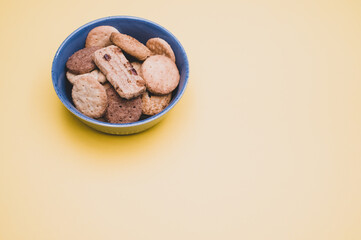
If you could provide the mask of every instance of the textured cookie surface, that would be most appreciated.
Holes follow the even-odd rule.
[[[139,76],[142,76],[141,71],[141,63],[139,62],[133,62],[131,63],[133,67],[136,71]]]
[[[172,94],[171,93],[166,95],[158,95],[160,96],[150,94],[149,92],[145,92],[142,96],[142,110],[143,114],[149,115],[153,115],[157,114],[167,107],[171,99]]]
[[[147,41],[146,46],[154,55],[164,55],[168,57],[173,61],[175,62],[175,55],[170,45],[164,40],[160,38],[152,38]]]
[[[109,123],[129,123],[133,122],[138,121],[141,115],[142,111],[142,101],[140,96],[129,100],[120,97],[113,87],[108,87],[106,92],[108,99],[108,106],[105,115],[105,117]]]
[[[72,95],[73,101],[77,109],[85,115],[89,117],[96,118],[103,116],[106,110],[107,106],[107,97],[106,92],[104,88],[93,76],[89,75],[85,75],[80,78],[74,83],[72,91]]]
[[[66,63],[66,66],[69,71],[74,74],[81,74],[88,73],[95,69],[97,67],[96,66],[91,57],[94,52],[100,48],[101,47],[88,47],[90,48],[85,48],[80,50],[76,52],[70,57]]]
[[[71,82],[72,84],[76,83],[74,82],[83,76],[86,75],[92,75],[97,81],[101,83],[105,83],[106,82],[106,78],[104,74],[100,71],[96,69],[92,71],[92,72],[84,74],[77,75],[70,73],[72,72],[67,71],[66,76],[70,83]]]
[[[112,42],[123,50],[127,53],[142,61],[146,59],[147,57],[151,55],[151,53],[149,49],[143,44],[134,38],[128,35],[120,33],[112,33],[110,38]]]
[[[136,71],[125,57],[120,48],[113,45],[100,49],[93,54],[94,61],[101,71],[105,74],[107,79],[110,83],[115,89],[122,98],[130,99],[141,95],[145,90],[145,83],[143,79],[138,75]]]
[[[112,32],[117,32],[119,31],[115,28],[111,26],[100,26],[93,28],[88,34],[86,40],[85,46],[86,48],[91,47],[95,47],[93,46],[100,47],[104,47],[108,46],[112,44],[110,40],[110,36]]]
[[[174,62],[169,58],[165,56],[161,55],[155,55],[146,59],[143,63],[141,69],[143,77],[146,83],[147,90],[155,94],[163,95],[171,93],[175,89],[179,83],[180,76],[177,68]]]

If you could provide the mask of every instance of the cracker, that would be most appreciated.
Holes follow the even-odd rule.
[[[149,92],[146,92],[142,94],[142,113],[148,115],[154,115],[159,113],[167,107],[171,99],[172,95],[171,93],[170,93],[166,95],[158,95],[160,96],[150,94]]]
[[[74,82],[83,76],[86,75],[92,75],[97,81],[101,83],[105,83],[106,82],[106,78],[104,74],[100,71],[96,69],[92,71],[92,72],[84,74],[76,75],[68,71],[66,72],[66,76],[70,83],[72,84],[76,83]]]
[[[146,46],[151,51],[153,55],[164,55],[168,57],[174,62],[175,62],[175,55],[171,47],[164,39],[158,38],[152,38],[147,41]]]
[[[86,48],[91,47],[95,47],[93,46],[100,47],[105,47],[113,44],[111,43],[110,39],[110,35],[113,33],[111,32],[117,32],[119,31],[115,28],[111,26],[100,26],[93,28],[88,34],[86,40],[85,46]]]
[[[83,74],[88,73],[95,69],[97,67],[96,66],[91,57],[94,52],[100,48],[101,47],[88,47],[90,48],[85,48],[80,50],[76,52],[70,57],[66,63],[67,68],[71,73],[79,75],[79,74]]]
[[[151,53],[149,49],[143,44],[134,38],[128,35],[120,33],[112,33],[110,38],[111,42],[112,42],[123,50],[130,55],[135,57],[136,58],[141,61],[145,60],[147,57],[151,55]]]
[[[130,99],[141,95],[145,90],[145,84],[144,80],[140,77],[132,66],[127,60],[121,50],[121,49],[113,45],[100,49],[93,54],[93,59],[96,64],[106,77],[109,82],[115,89],[122,98]]]
[[[108,106],[105,115],[105,117],[109,123],[129,123],[133,122],[138,121],[142,113],[142,104],[141,97],[139,96],[130,100],[125,99],[120,97],[113,87],[109,87],[106,91],[108,99]]]
[[[161,55],[155,55],[146,59],[143,63],[141,69],[143,77],[146,83],[147,90],[154,94],[161,95],[169,94],[176,88],[179,83],[180,77],[177,67],[173,61],[169,58],[165,56]]]
[[[107,105],[107,97],[106,92],[104,88],[93,76],[89,75],[85,75],[80,77],[74,84],[72,90],[72,95],[73,101],[76,107],[80,112],[89,117],[95,118],[99,118],[104,115]]]

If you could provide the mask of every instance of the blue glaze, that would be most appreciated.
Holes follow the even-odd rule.
[[[59,98],[66,108],[78,118],[86,124],[100,131],[112,134],[131,134],[143,131],[155,125],[164,117],[167,112],[174,107],[184,93],[188,81],[189,71],[189,65],[187,56],[185,50],[175,36],[163,27],[151,21],[137,17],[125,16],[112,16],[99,19],[86,24],[82,26],[69,35],[60,46],[55,55],[52,66],[52,78],[54,88]],[[109,25],[115,27],[119,32],[127,34],[135,38],[144,44],[149,39],[155,37],[159,37],[167,41],[174,51],[176,58],[176,64],[180,73],[180,81],[178,86],[173,93],[173,98],[169,105],[160,113],[143,120],[132,123],[120,124],[105,123],[88,117],[79,112],[72,103],[71,98],[71,85],[67,80],[65,74],[66,71],[65,66],[67,60],[73,53],[83,48],[85,44],[85,40],[90,30],[100,25]]]

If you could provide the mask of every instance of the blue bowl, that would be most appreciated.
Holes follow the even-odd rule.
[[[82,26],[69,35],[61,45],[55,55],[52,66],[52,78],[54,88],[60,100],[70,112],[87,125],[99,131],[111,134],[124,135],[137,133],[145,130],[153,126],[161,121],[169,111],[173,108],[183,95],[188,81],[189,71],[189,65],[187,56],[185,50],[175,36],[163,27],[155,23],[148,20],[136,17],[124,16],[112,16],[99,19],[86,24]],[[159,37],[167,41],[174,51],[176,58],[176,64],[180,73],[180,81],[178,87],[174,90],[172,99],[169,105],[163,111],[158,114],[142,120],[133,123],[119,124],[115,124],[103,122],[87,117],[77,110],[73,104],[71,98],[71,85],[65,77],[66,70],[65,66],[66,62],[71,55],[85,46],[85,40],[90,30],[100,25],[109,25],[115,27],[119,32],[127,34],[135,38],[144,44],[149,39],[155,37]]]

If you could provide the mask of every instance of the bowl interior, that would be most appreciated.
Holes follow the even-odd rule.
[[[60,46],[54,58],[52,69],[53,84],[56,92],[63,104],[74,114],[82,119],[96,124],[112,126],[126,126],[137,125],[154,120],[169,111],[178,101],[186,87],[189,69],[187,56],[181,44],[169,31],[157,24],[141,18],[120,16],[116,16],[99,19],[84,25],[73,32]],[[66,69],[65,64],[69,57],[75,52],[85,47],[85,40],[90,30],[100,25],[109,25],[115,27],[119,32],[130,35],[139,41],[145,44],[147,40],[154,37],[158,37],[162,38],[170,44],[176,56],[176,64],[180,73],[180,81],[178,87],[174,90],[172,100],[168,107],[158,114],[137,122],[124,124],[119,124],[105,123],[88,117],[79,112],[72,103],[71,96],[71,85],[65,77]]]

